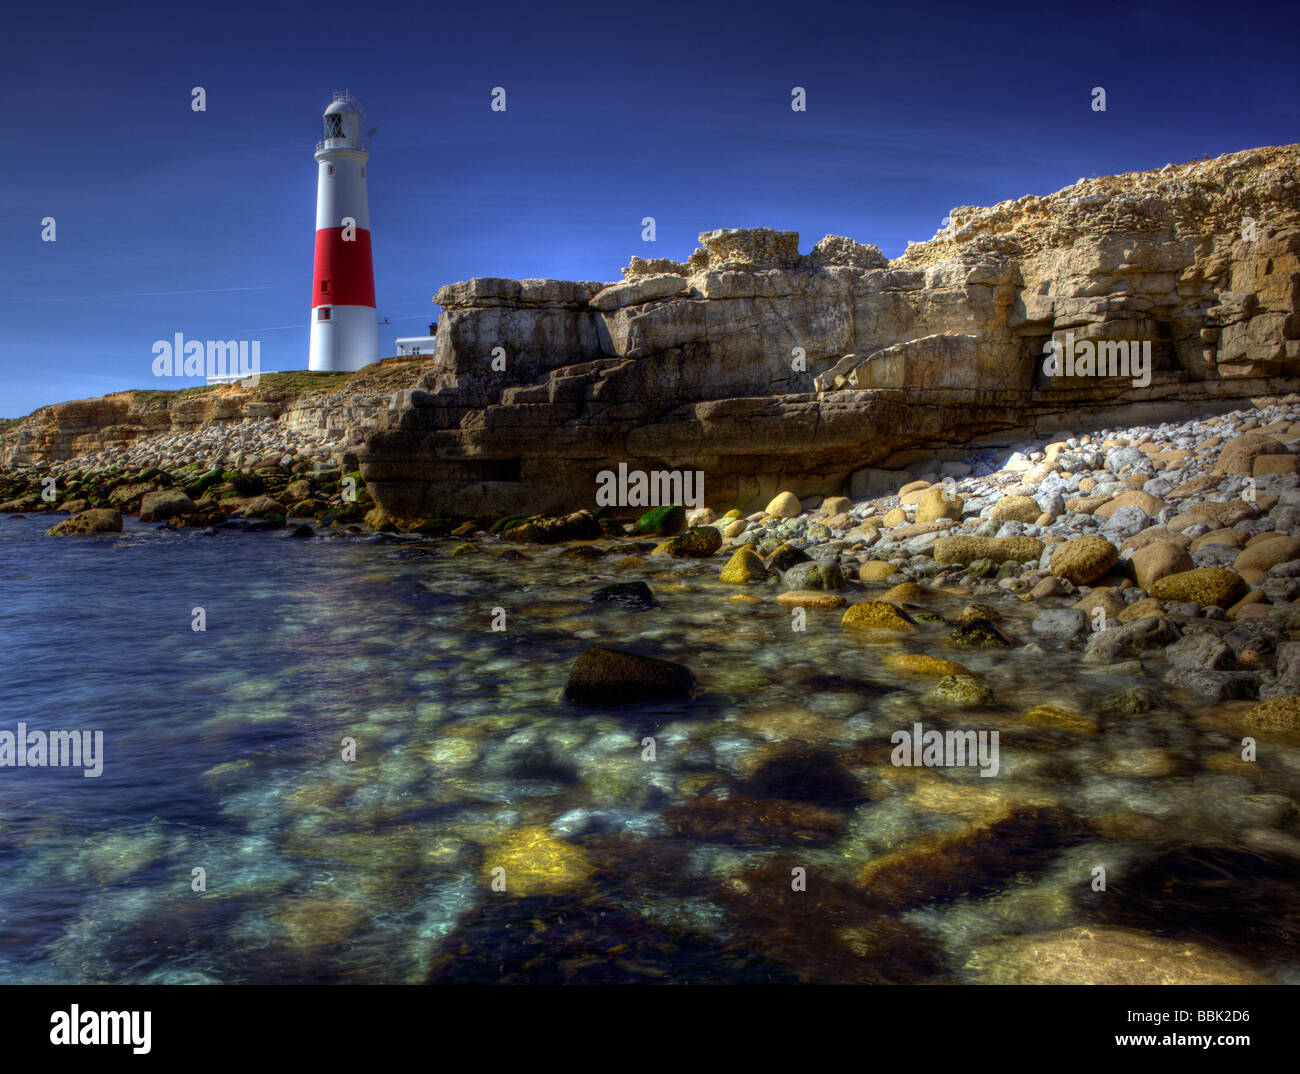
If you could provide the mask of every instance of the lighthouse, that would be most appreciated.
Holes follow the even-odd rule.
[[[323,115],[325,136],[316,146],[315,156],[318,166],[317,204],[309,368],[314,371],[353,371],[378,360],[378,339],[366,178],[366,168],[369,158],[361,133],[363,111],[358,103],[348,92],[336,93]]]

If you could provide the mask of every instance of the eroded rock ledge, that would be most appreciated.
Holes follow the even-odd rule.
[[[564,510],[593,505],[597,472],[623,462],[634,468],[703,470],[709,503],[755,505],[783,487],[804,495],[842,491],[852,471],[878,463],[904,449],[930,450],[1074,426],[1084,416],[1109,423],[1221,411],[1300,388],[1300,145],[1248,151],[1147,173],[1084,180],[1051,196],[952,211],[950,228],[889,263],[876,247],[831,235],[800,256],[797,233],[760,229],[711,231],[687,262],[634,258],[618,283],[480,278],[443,287],[434,298],[444,309],[433,368],[386,414],[362,454],[362,471],[379,505],[394,517]],[[1049,377],[1043,371],[1044,344],[1069,334],[1077,341],[1149,341],[1153,367],[1149,385],[1134,388],[1131,378]]]

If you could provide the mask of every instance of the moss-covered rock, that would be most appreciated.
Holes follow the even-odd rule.
[[[836,591],[844,588],[845,584],[843,573],[838,564],[832,561],[811,561],[796,564],[786,571],[783,578],[784,588],[788,590],[815,590]]]
[[[45,532],[45,536],[59,536],[84,535],[98,533],[121,533],[123,529],[123,517],[118,511],[109,509],[90,509],[58,523]]]
[[[1042,541],[1029,537],[986,538],[970,536],[953,536],[938,538],[932,546],[934,560],[938,563],[967,565],[978,559],[987,558],[998,564],[1006,562],[1024,563],[1039,560],[1045,547]]]
[[[1203,607],[1212,605],[1227,609],[1245,594],[1249,587],[1245,580],[1233,571],[1223,568],[1198,568],[1167,575],[1155,581],[1151,590],[1152,596],[1164,602],[1194,602]]]
[[[767,569],[758,555],[751,548],[742,548],[735,553],[721,571],[720,581],[730,584],[747,584],[764,580],[767,575]]]
[[[1098,723],[1082,714],[1056,705],[1044,704],[1033,707],[1021,715],[1022,719],[1031,724],[1051,730],[1077,734],[1089,734],[1098,731]]]
[[[1247,716],[1247,722],[1252,726],[1274,730],[1300,731],[1300,696],[1292,694],[1284,694],[1269,698],[1251,710]]]
[[[530,543],[556,543],[581,540],[594,540],[604,535],[600,524],[590,511],[582,510],[563,517],[534,517],[517,526],[505,530],[503,535],[507,540]]]
[[[1108,715],[1137,715],[1158,709],[1161,705],[1161,699],[1157,691],[1148,687],[1135,687],[1106,697],[1102,704],[1102,711]]]
[[[937,486],[926,491],[917,504],[915,523],[928,523],[942,519],[961,520],[965,500],[960,495],[941,486]]]
[[[593,870],[593,865],[583,849],[560,839],[549,827],[543,825],[515,829],[485,848],[483,860],[485,887],[498,877],[503,880],[506,892],[517,898],[554,895],[559,893],[584,889]],[[504,873],[492,873],[499,868]]]
[[[716,527],[707,525],[693,527],[667,542],[665,550],[670,555],[677,558],[705,558],[712,555],[722,546],[722,535]]]
[[[644,513],[636,522],[636,532],[646,535],[672,536],[681,533],[686,523],[685,509],[679,505],[665,505],[652,508]]]
[[[914,632],[919,629],[917,622],[900,608],[893,604],[879,601],[868,601],[852,605],[847,609],[841,621],[842,626],[871,631]]]
[[[948,641],[958,648],[973,649],[985,649],[994,648],[1005,649],[1014,647],[1019,643],[989,619],[976,618],[957,626],[948,636]]]
[[[898,673],[925,678],[942,678],[947,676],[972,674],[967,668],[956,662],[939,657],[914,653],[888,653],[884,658],[884,663],[889,669]]]
[[[1085,585],[1107,574],[1118,562],[1118,549],[1105,538],[1094,535],[1075,537],[1058,545],[1052,553],[1050,569],[1053,575],[1077,585]]]
[[[1011,495],[1002,497],[991,509],[989,518],[994,521],[1015,521],[1028,524],[1034,523],[1043,511],[1032,497]]]
[[[788,543],[783,543],[771,553],[767,561],[767,566],[769,570],[781,572],[787,571],[796,564],[810,561],[810,557],[801,549]]]
[[[983,678],[972,674],[954,674],[942,677],[930,691],[929,696],[933,699],[946,704],[966,707],[992,704],[995,699],[991,688]]]

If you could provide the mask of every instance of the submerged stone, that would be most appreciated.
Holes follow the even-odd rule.
[[[572,890],[585,885],[593,870],[592,862],[579,847],[561,840],[548,826],[535,826],[515,830],[485,848],[483,861],[484,883],[489,884],[494,878],[491,871],[499,868],[505,871],[501,877],[506,894],[524,898]]]
[[[1270,979],[1241,960],[1189,940],[1175,941],[1124,929],[1091,926],[1003,939],[975,949],[966,965],[980,983],[1000,985],[1153,985],[1268,984]]]
[[[657,604],[653,592],[648,584],[642,580],[633,582],[615,583],[600,588],[593,592],[590,598],[593,602],[609,602],[644,608],[653,607]]]
[[[566,699],[576,703],[624,705],[648,701],[691,699],[699,694],[699,686],[694,675],[685,665],[628,652],[604,648],[592,648],[583,653],[575,662],[569,676],[565,691]]]

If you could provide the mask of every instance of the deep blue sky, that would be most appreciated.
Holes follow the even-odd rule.
[[[688,257],[702,229],[761,225],[800,231],[803,251],[828,232],[878,244],[889,257],[933,234],[950,208],[1051,192],[1078,179],[1299,140],[1296,5],[1113,2],[1009,4],[845,3],[529,3],[177,4],[33,4],[7,9],[0,47],[5,159],[0,201],[0,416],[15,416],[47,403],[135,387],[178,387],[199,382],[154,379],[151,344],[179,332],[192,339],[262,339],[263,369],[306,368],[315,200],[314,142],[333,89],[351,89],[376,127],[369,178],[377,295],[384,355],[397,335],[424,334],[438,286],[479,275],[615,280],[631,255]],[[791,112],[791,87],[807,88],[808,111]],[[641,242],[642,217],[657,218],[658,242]],[[57,243],[40,241],[42,217],[56,217]],[[1107,88],[1107,112],[1091,111],[1091,87]],[[207,112],[191,111],[191,87],[207,88]],[[490,91],[507,88],[507,112],[490,111]]]

